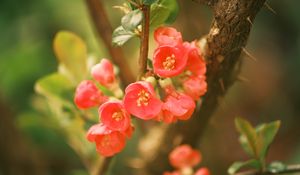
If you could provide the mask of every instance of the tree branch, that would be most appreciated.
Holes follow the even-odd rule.
[[[125,60],[126,60],[122,50],[120,47],[113,47],[112,44],[112,34],[113,30],[109,21],[107,15],[103,6],[101,0],[86,0],[87,6],[89,10],[91,16],[96,28],[98,34],[102,39],[112,58],[112,61],[120,68],[120,72],[122,72],[120,75],[121,80],[124,84],[124,86],[126,86],[132,82],[135,81],[135,76],[134,78],[133,74]]]
[[[146,74],[147,68],[147,64],[149,45],[149,27],[150,19],[150,7],[147,5],[143,5],[142,7],[143,17],[142,30],[141,34],[140,51],[139,65],[140,67],[140,77],[144,75],[145,72]]]
[[[168,158],[168,153],[177,145],[171,144],[173,143],[180,144],[185,143],[193,146],[197,145],[211,117],[218,106],[220,100],[226,93],[237,78],[239,71],[236,66],[240,61],[241,48],[245,47],[252,26],[251,23],[260,9],[264,5],[265,0],[220,0],[213,6],[214,12],[214,17],[210,31],[208,35],[205,39],[206,43],[204,54],[207,61],[207,75],[208,91],[204,98],[201,108],[196,111],[191,119],[185,122],[179,122],[174,125],[169,126],[161,140],[158,141],[159,147],[154,154],[154,158],[145,163],[145,168],[148,174],[162,174],[162,172],[169,169]],[[210,2],[208,1],[200,0],[203,2]],[[222,82],[222,86],[220,85],[220,81]]]

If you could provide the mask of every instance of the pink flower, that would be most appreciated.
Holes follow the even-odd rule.
[[[127,130],[130,126],[130,115],[125,109],[121,101],[108,101],[100,106],[99,111],[99,115],[100,119],[104,125],[105,125],[110,129],[116,131],[123,131]]]
[[[210,170],[209,172],[208,168],[207,168],[203,167],[205,168],[199,168],[194,175],[210,175]]]
[[[197,76],[192,76],[188,78],[183,82],[183,86],[184,92],[195,100],[197,100],[206,93],[207,89],[206,77],[205,76],[201,76],[195,77]]]
[[[172,172],[164,172],[163,175],[181,175],[179,171],[174,171]]]
[[[160,116],[160,120],[164,121],[165,123],[169,123],[177,121],[177,119],[182,120],[188,120],[192,115],[196,106],[194,100],[190,97],[182,93],[177,92],[171,87],[167,87],[169,88],[166,88],[167,95],[164,101],[164,103],[162,109],[162,115]]]
[[[202,157],[201,156],[200,152],[196,151],[198,150],[194,150],[188,145],[182,145],[177,147],[170,153],[169,158],[170,162],[173,167],[181,169],[181,168],[192,167],[200,163]]]
[[[138,81],[127,86],[125,90],[125,95],[123,100],[125,108],[129,113],[141,119],[148,120],[153,118],[158,115],[161,110],[162,104],[162,102],[157,98],[153,87],[149,82],[143,81]]]
[[[186,70],[190,71],[193,74],[191,75],[197,76],[204,75],[206,72],[206,64],[203,58],[204,57],[201,57],[197,47],[195,46],[195,42],[190,43],[192,44],[186,43],[184,45],[185,47],[188,51],[188,58],[186,68]]]
[[[157,43],[159,46],[164,45],[168,45],[175,46],[181,44],[182,44],[182,37],[181,33],[176,30],[175,28],[169,27],[158,27],[154,32],[154,38]]]
[[[88,131],[87,135],[87,139],[91,142],[95,142],[96,146],[97,152],[106,157],[109,157],[114,155],[115,154],[120,152],[125,146],[125,135],[120,132],[111,130],[101,123],[102,124],[97,124],[92,126]]]
[[[172,77],[180,74],[184,69],[186,65],[187,61],[187,55],[185,51],[185,49],[181,49],[177,47],[169,46],[160,46],[155,50],[153,59],[153,63],[154,73],[155,73],[161,77]]]
[[[75,94],[74,101],[78,108],[82,109],[86,109],[92,107],[97,106],[101,104],[107,100],[107,96],[106,98],[102,93],[96,86],[92,81],[88,80],[84,80],[77,86]]]
[[[115,77],[112,63],[107,59],[105,59],[105,58],[101,60],[100,63],[97,64],[92,67],[91,72],[92,75],[94,79],[100,83],[102,85],[106,87],[107,87],[111,86],[114,82],[115,81]]]

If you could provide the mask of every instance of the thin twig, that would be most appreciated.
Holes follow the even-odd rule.
[[[234,175],[275,175],[284,174],[299,173],[300,171],[300,164],[296,164],[292,165],[288,165],[285,169],[276,171],[275,170],[273,171],[268,170],[268,171],[263,172],[253,171],[253,170],[237,173]]]
[[[147,69],[147,64],[149,45],[149,38],[150,12],[150,6],[146,5],[143,5],[141,9],[143,13],[143,17],[142,28],[141,37],[140,48],[140,52],[139,65],[140,73],[139,78],[140,78],[146,73]]]
[[[103,163],[102,162],[101,167],[98,174],[101,175],[105,175],[105,174],[109,168],[109,166],[113,158],[114,157],[106,157],[108,158],[104,158]]]
[[[128,65],[129,65],[126,61],[124,54],[121,48],[119,47],[113,47],[112,44],[112,33],[113,31],[110,23],[104,8],[102,4],[101,0],[86,0],[87,6],[95,26],[98,34],[102,39],[112,58],[112,61],[120,68],[120,72],[122,72],[120,75],[121,81],[123,82],[124,86],[126,86],[130,83],[132,83],[135,79],[131,70]]]

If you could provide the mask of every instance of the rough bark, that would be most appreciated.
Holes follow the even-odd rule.
[[[266,0],[227,0],[211,1],[199,0],[199,2],[209,5],[207,2],[214,2],[212,6],[211,6],[214,11],[214,16],[209,34],[205,38],[206,42],[204,55],[207,61],[207,75],[208,91],[203,99],[203,103],[199,111],[198,109],[191,119],[185,122],[179,122],[175,125],[171,125],[166,131],[162,139],[158,144],[160,144],[159,148],[154,154],[154,158],[147,162],[145,168],[148,174],[162,174],[162,172],[169,169],[168,159],[168,155],[175,145],[171,143],[181,144],[185,143],[194,146],[198,143],[211,117],[218,106],[220,100],[226,93],[237,78],[239,72],[237,66],[240,61],[240,55],[242,50],[245,46],[252,26],[252,22],[258,12],[264,4]]]

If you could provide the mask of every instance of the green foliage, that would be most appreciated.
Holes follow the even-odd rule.
[[[143,4],[148,5],[150,5],[156,2],[158,0],[143,0]]]
[[[78,83],[80,81],[86,77],[87,73],[87,66],[86,62],[87,56],[87,51],[86,46],[82,39],[73,33],[68,31],[61,31],[56,34],[53,45],[56,56],[60,64],[64,69],[73,81]]]
[[[88,169],[91,174],[98,168],[99,158],[95,150],[93,145],[89,143],[85,137],[86,133],[85,126],[86,123],[83,114],[88,118],[89,114],[87,112],[84,114],[77,110],[73,102],[73,94],[74,94],[76,85],[86,77],[87,71],[87,61],[88,63],[86,45],[84,41],[74,33],[66,31],[62,31],[55,36],[54,43],[54,50],[60,63],[58,72],[53,73],[38,80],[35,85],[35,89],[37,93],[45,97],[46,103],[50,109],[44,112],[50,114],[60,127],[68,143],[75,151],[81,159],[87,166]]]
[[[160,0],[156,3],[155,3],[151,6],[150,19],[150,26],[153,28],[165,23],[170,24],[174,22],[177,16],[179,11],[179,7],[177,1],[178,0]]]
[[[124,30],[129,31],[131,31],[135,29],[141,22],[143,18],[142,10],[141,12],[139,9],[135,9],[137,10],[134,10],[130,12],[124,16],[123,16],[121,20],[121,24]]]
[[[280,126],[280,121],[276,121],[269,123],[265,123],[260,125],[255,128],[247,121],[241,118],[236,118],[235,121],[235,125],[237,129],[240,134],[240,136],[239,140],[242,147],[245,151],[252,159],[249,160],[244,162],[236,162],[232,164],[228,170],[228,174],[233,174],[239,170],[240,169],[246,167],[248,167],[256,169],[264,169],[266,168],[265,163],[265,158],[267,154],[268,149],[270,145],[274,139],[277,133]]]
[[[133,31],[128,31],[123,28],[123,26],[119,26],[119,27],[115,29],[112,35],[112,42],[114,45],[121,46],[127,42],[127,41],[137,35],[135,34],[137,33],[131,32]]]
[[[261,167],[261,166],[260,162],[255,159],[250,159],[250,160],[243,162],[238,161],[233,163],[228,170],[228,174],[235,174],[236,172],[242,168],[246,168],[244,167],[249,168],[260,169]]]
[[[131,11],[124,15],[121,20],[121,26],[118,27],[114,30],[112,38],[112,42],[114,45],[121,46],[124,44],[130,39],[136,36],[137,36],[140,31],[139,27],[143,19],[143,15],[141,10],[139,9],[133,8],[129,2],[130,9]],[[179,7],[177,1],[178,0],[145,0],[142,2],[146,5],[151,5],[150,10],[150,27],[153,28],[163,24],[170,24],[174,22],[177,16],[179,11]],[[128,9],[127,7],[123,6],[120,8]]]

